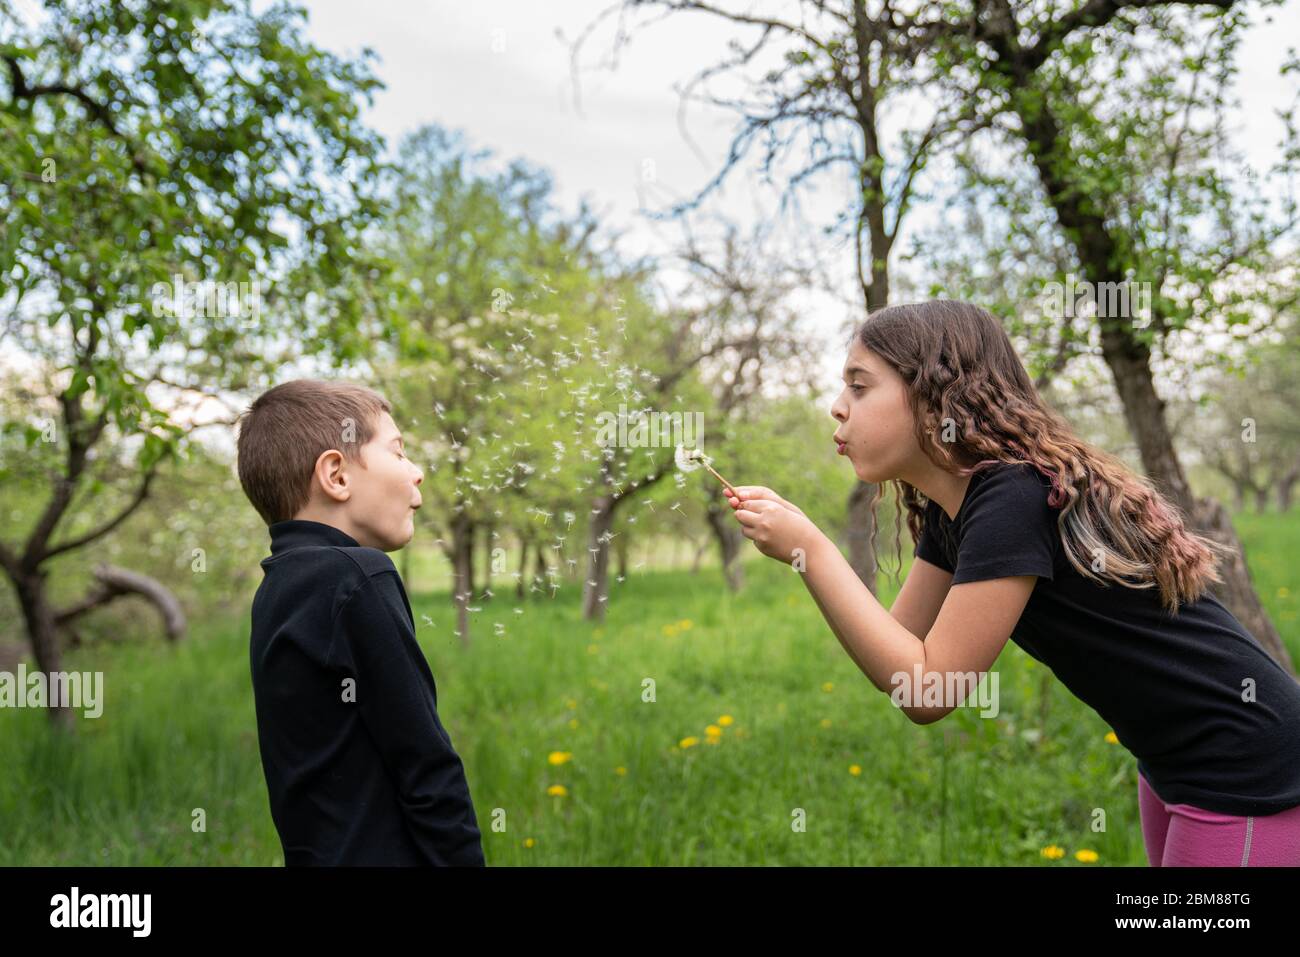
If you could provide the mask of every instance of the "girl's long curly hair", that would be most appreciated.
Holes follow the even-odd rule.
[[[962,477],[1001,463],[1032,464],[1053,484],[1047,503],[1059,511],[1058,526],[1065,555],[1080,574],[1099,582],[1112,581],[1131,588],[1159,588],[1163,607],[1176,614],[1180,603],[1196,601],[1212,582],[1222,581],[1215,566],[1227,547],[1187,529],[1180,509],[1116,457],[1081,440],[1062,417],[1044,403],[999,321],[985,309],[963,302],[940,300],[885,307],[869,315],[854,333],[855,340],[892,366],[907,385],[918,443],[932,463]],[[908,527],[915,542],[921,534],[926,498],[907,481],[893,480],[897,497],[906,507]]]

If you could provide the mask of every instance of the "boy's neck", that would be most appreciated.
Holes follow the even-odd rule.
[[[377,547],[366,540],[368,536],[352,522],[344,511],[334,508],[325,508],[313,503],[305,507],[293,516],[294,520],[310,521],[331,526],[348,535],[361,545],[371,547]]]

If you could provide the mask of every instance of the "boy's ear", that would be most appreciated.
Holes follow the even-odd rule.
[[[332,502],[344,502],[350,498],[350,490],[346,468],[346,460],[340,451],[333,449],[322,452],[316,461],[313,476],[313,484],[321,489],[322,493]]]

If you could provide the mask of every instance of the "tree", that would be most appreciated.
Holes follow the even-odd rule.
[[[629,42],[631,32],[621,18],[629,12],[696,13],[718,18],[746,31],[746,41],[732,41],[727,57],[697,73],[682,90],[683,105],[701,89],[703,101],[738,113],[741,122],[721,169],[693,199],[675,205],[667,215],[678,216],[697,208],[714,192],[757,144],[762,144],[761,170],[770,181],[774,169],[793,156],[796,168],[781,191],[782,210],[821,173],[845,167],[855,184],[856,202],[825,229],[828,234],[847,231],[853,242],[855,272],[861,297],[858,308],[870,312],[888,304],[891,286],[890,257],[908,211],[917,197],[918,178],[932,155],[948,141],[972,133],[971,111],[962,97],[951,97],[939,103],[922,94],[925,80],[909,38],[895,33],[890,7],[874,16],[863,0],[834,3],[813,0],[781,5],[781,13],[754,12],[753,6],[676,0],[626,0],[609,8],[575,43],[574,58],[601,19],[617,11],[621,15],[614,52]],[[868,545],[874,536],[872,504],[879,494],[876,486],[858,482],[849,496],[849,562],[866,585],[875,591],[876,560]],[[754,67],[767,70],[755,81],[741,76],[742,92],[734,97],[709,93],[710,81]],[[886,129],[886,119],[899,128]]]
[[[1228,480],[1234,490],[1237,509],[1245,508],[1248,502],[1261,514],[1273,504],[1281,513],[1290,510],[1294,486],[1300,479],[1300,428],[1296,424],[1294,411],[1300,400],[1300,339],[1294,319],[1272,340],[1252,347],[1240,368],[1222,369],[1212,378],[1196,406],[1197,415],[1188,417],[1189,427],[1182,430],[1179,438],[1197,451],[1204,462]]]
[[[551,460],[553,433],[571,405],[565,389],[551,387],[551,375],[576,363],[564,353],[588,325],[605,326],[611,311],[595,240],[598,227],[584,206],[574,218],[565,217],[553,206],[549,176],[516,160],[500,171],[489,168],[489,151],[472,151],[459,134],[430,125],[406,138],[400,149],[381,246],[394,269],[396,336],[377,372],[412,417],[412,441],[429,465],[421,521],[434,532],[452,566],[452,593],[461,641],[469,642],[472,602],[492,597],[475,586],[475,541],[483,539],[488,580],[502,528],[515,527],[525,550],[534,542],[535,511],[554,514],[577,495],[569,489],[578,471],[561,456]]]
[[[1058,227],[1069,242],[1079,274],[1096,287],[1125,288],[1135,279],[1153,286],[1149,313],[1098,310],[1095,322],[1101,353],[1111,371],[1145,471],[1197,528],[1228,548],[1221,599],[1282,665],[1290,668],[1290,657],[1255,593],[1236,532],[1218,502],[1194,497],[1173,441],[1165,403],[1156,389],[1154,364],[1162,341],[1211,314],[1235,323],[1248,321],[1252,312],[1241,290],[1260,292],[1260,263],[1297,221],[1294,202],[1264,216],[1250,183],[1235,188],[1227,171],[1213,165],[1215,136],[1243,9],[1232,0],[1087,0],[1083,3],[1014,4],[1007,0],[973,0],[959,3],[925,3],[909,16],[896,15],[896,29],[943,68],[946,84],[965,93],[1029,161]],[[1175,86],[1183,69],[1210,82],[1205,93]],[[1299,155],[1293,148],[1283,151],[1289,174]],[[1096,83],[1098,74],[1112,78],[1112,83]],[[1196,113],[1207,104],[1208,121]],[[1154,55],[1157,66],[1143,68]]]
[[[727,462],[728,479],[745,483],[744,475],[762,475],[762,484],[779,484],[780,450],[787,435],[778,427],[776,418],[764,419],[758,429],[749,429],[773,395],[816,393],[820,340],[805,327],[792,297],[813,284],[809,265],[782,263],[780,253],[767,247],[767,228],[760,225],[743,241],[736,226],[727,224],[717,251],[707,249],[689,232],[679,256],[691,276],[686,294],[704,304],[701,312],[716,336],[725,333],[738,343],[702,363],[701,375],[711,393],[714,424],[702,446],[711,457]],[[743,570],[739,561],[744,538],[730,508],[722,500],[716,479],[709,477],[702,479],[704,514],[719,549],[725,580],[733,592],[743,585]],[[828,434],[830,418],[827,412],[821,432],[813,427],[812,435]]]
[[[16,592],[38,668],[56,672],[61,659],[56,623],[66,614],[49,601],[47,575],[52,559],[91,546],[127,521],[146,499],[161,465],[185,452],[194,421],[176,412],[188,399],[214,397],[245,387],[306,346],[341,356],[358,353],[371,332],[361,320],[372,269],[359,240],[375,209],[365,190],[377,167],[378,139],[359,122],[360,101],[377,86],[366,60],[343,61],[302,41],[302,10],[280,5],[254,15],[248,2],[116,2],[86,0],[48,6],[37,24],[0,9],[0,119],[6,146],[0,157],[0,302],[10,307],[4,335],[49,389],[33,403],[33,421],[6,422],[6,437],[51,466],[47,497],[24,531],[0,544],[0,565]],[[71,712],[54,708],[50,717],[66,723]]]

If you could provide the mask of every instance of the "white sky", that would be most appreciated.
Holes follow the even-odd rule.
[[[584,50],[578,109],[569,45],[610,4],[610,0],[566,0],[547,4],[530,0],[423,0],[371,0],[360,7],[352,0],[307,0],[312,40],[336,52],[354,54],[366,45],[380,55],[377,71],[388,87],[378,95],[368,120],[394,144],[401,135],[429,121],[464,131],[471,146],[491,149],[502,162],[519,156],[551,172],[562,208],[576,209],[579,196],[586,196],[605,222],[624,232],[622,247],[632,253],[665,253],[682,234],[676,226],[651,222],[638,213],[642,164],[653,160],[658,191],[646,201],[660,211],[673,199],[693,196],[721,167],[734,130],[735,114],[691,105],[686,123],[697,149],[685,141],[678,126],[679,98],[673,87],[719,59],[730,39],[754,36],[706,14],[675,14],[640,31],[620,55],[617,70],[593,68],[611,51],[613,17],[603,22]],[[1289,48],[1300,42],[1300,0],[1289,0],[1281,9],[1255,10],[1239,55],[1237,142],[1253,166],[1264,169],[1277,159],[1282,126],[1275,113],[1295,96],[1297,82],[1277,76]],[[744,227],[770,216],[776,195],[749,168],[735,170],[715,208]],[[852,183],[842,172],[819,177],[815,195],[804,192],[804,219],[818,226],[828,225],[851,196]],[[852,249],[844,245],[819,251],[851,290]],[[835,335],[845,315],[840,307],[825,301],[816,305],[818,326]],[[911,226],[934,223],[937,209],[918,206],[908,215]],[[891,264],[897,274],[907,269],[898,259],[908,246],[906,227]],[[842,357],[837,345],[827,367],[836,378]],[[809,229],[802,240],[828,242]]]
[[[705,156],[699,157],[683,139],[677,123],[679,97],[672,87],[718,59],[730,39],[754,35],[704,14],[675,14],[641,31],[621,55],[617,71],[586,69],[581,78],[582,111],[576,108],[569,44],[557,34],[573,39],[612,3],[608,0],[568,0],[546,3],[529,0],[475,0],[471,3],[430,0],[369,0],[361,7],[353,0],[306,0],[313,41],[334,51],[353,53],[368,45],[379,55],[378,73],[387,85],[369,115],[370,123],[392,140],[430,120],[465,132],[472,145],[490,148],[502,159],[521,157],[552,172],[561,198],[571,209],[582,194],[621,227],[630,227],[629,249],[658,249],[654,229],[638,215],[638,183],[643,160],[653,160],[662,190],[658,209],[671,196],[693,195],[721,166],[734,124],[733,114],[692,106],[687,126]],[[1282,8],[1263,12],[1256,7],[1240,56],[1239,143],[1255,166],[1266,166],[1276,158],[1281,125],[1273,112],[1295,96],[1296,82],[1277,77],[1288,47],[1300,43],[1300,0],[1288,0]],[[768,208],[771,199],[756,177],[739,177],[727,191],[725,213],[743,223],[753,219],[756,197]],[[589,66],[608,53],[613,30],[608,19],[585,49],[584,60]],[[846,187],[831,189],[831,177],[822,178],[823,211],[836,209]],[[817,216],[810,203],[809,216],[821,225],[829,216]],[[659,227],[668,241],[677,237],[675,230]]]

